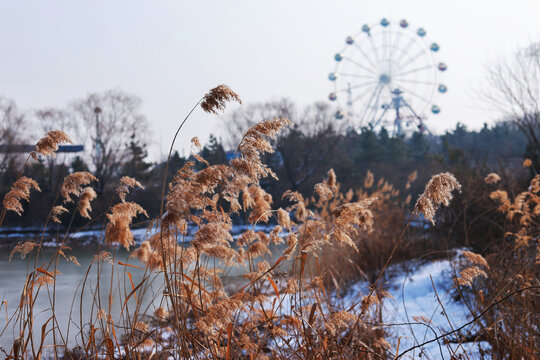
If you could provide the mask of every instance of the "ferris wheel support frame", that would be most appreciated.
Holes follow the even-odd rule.
[[[437,88],[441,94],[447,92],[447,87],[439,82],[436,74],[447,69],[446,63],[436,63],[434,55],[440,48],[437,43],[427,43],[424,37],[427,33],[422,27],[411,33],[407,20],[400,20],[399,27],[391,28],[389,20],[383,19],[379,22],[381,27],[364,25],[361,32],[353,37],[349,35],[346,39],[346,46],[341,53],[337,53],[334,57],[337,62],[335,72],[329,74],[329,79],[334,82],[334,92],[328,97],[334,102],[342,92],[346,99],[344,111],[338,110],[335,116],[338,120],[346,117],[350,119],[355,117],[363,124],[369,123],[373,128],[391,121],[388,117],[388,110],[395,109],[395,116],[392,122],[394,127],[393,135],[404,135],[404,125],[416,124],[419,130],[431,133],[420,114],[429,106],[434,114],[439,114],[440,108],[431,101]],[[357,36],[363,32],[367,37],[364,42]],[[346,86],[337,87],[343,81],[337,77],[345,79]],[[362,111],[355,113],[355,103],[361,103],[360,107],[356,106],[356,111]],[[350,71],[337,72],[344,67]],[[359,55],[350,57],[350,51]],[[404,116],[403,108],[408,114]]]

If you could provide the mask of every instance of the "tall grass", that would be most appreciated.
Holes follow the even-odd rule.
[[[68,228],[50,258],[45,258],[41,242],[22,242],[11,252],[27,256],[29,267],[16,311],[8,316],[0,336],[14,329],[18,335],[10,349],[2,349],[8,359],[51,358],[59,359],[141,358],[284,359],[394,359],[407,356],[410,350],[388,343],[386,325],[382,321],[382,303],[387,294],[381,283],[383,275],[403,244],[412,215],[421,214],[433,223],[438,206],[448,204],[459,184],[449,172],[434,176],[417,202],[408,222],[403,224],[406,212],[397,190],[383,180],[377,182],[369,171],[362,189],[343,193],[332,170],[315,187],[316,196],[307,200],[298,192],[287,191],[282,195],[291,204],[286,208],[272,209],[273,198],[261,187],[260,179],[276,175],[261,160],[261,155],[272,152],[271,140],[291,122],[280,117],[258,123],[244,133],[236,151],[238,156],[227,164],[211,165],[194,152],[194,157],[204,168],[196,172],[194,162],[187,162],[167,185],[165,172],[160,217],[148,221],[148,237],[136,248],[130,225],[148,215],[139,204],[129,201],[129,192],[143,186],[135,179],[122,177],[106,213],[91,216],[91,202],[97,196],[90,186],[97,180],[91,173],[81,172],[67,176],[45,223],[43,230],[62,217],[70,216],[70,225],[77,214],[89,219],[88,225],[103,223],[99,248],[74,294],[59,294],[56,288],[59,261],[78,263],[65,244],[72,234]],[[0,227],[7,211],[23,212],[21,201],[30,199],[30,189],[39,190],[38,184],[21,174],[4,199]],[[470,262],[456,277],[459,292],[492,269],[479,254],[468,253]],[[222,84],[204,96],[198,104],[207,112],[222,110],[227,103],[240,97]],[[475,300],[479,307],[471,309],[485,328],[495,321],[480,311],[480,307],[493,308],[509,288],[497,284],[498,293],[483,292],[483,301]],[[59,143],[71,141],[62,131],[48,133],[39,143],[33,155],[51,156]],[[369,286],[351,302],[342,301],[336,290],[366,274]],[[73,316],[67,327],[61,325],[57,313],[58,296],[73,296]],[[233,217],[240,214],[251,227],[235,239],[231,234]],[[44,322],[35,324],[37,297],[45,297],[49,303]],[[521,276],[524,287],[534,273],[518,271],[511,280],[512,287],[523,288],[514,280]],[[463,342],[466,338],[456,330],[439,336]],[[532,315],[538,302],[520,303],[521,309]],[[130,261],[119,257],[119,246],[130,251]],[[258,231],[258,224],[275,224],[270,231]],[[69,213],[64,205],[77,201],[76,211]],[[97,282],[92,285],[88,279],[91,272],[97,273]],[[454,349],[453,355],[467,357],[467,352]],[[538,188],[536,184],[530,195],[537,198]],[[46,346],[46,338],[52,338],[54,346]],[[538,214],[535,207],[532,216],[535,220]],[[193,147],[201,146],[194,138]],[[415,180],[412,173],[407,184]],[[90,310],[84,299],[90,299]],[[188,116],[178,128],[175,138]],[[189,229],[196,229],[190,238]],[[103,276],[110,269],[110,277]]]

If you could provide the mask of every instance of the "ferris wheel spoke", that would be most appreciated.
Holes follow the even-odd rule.
[[[367,86],[369,86],[377,82],[378,81],[369,81],[371,82],[366,82],[358,84],[352,85],[354,86],[349,86],[347,87],[336,91],[337,93],[344,92],[348,92],[351,90],[361,88]]]
[[[383,61],[381,65],[383,66],[383,71],[386,72],[386,66],[388,51],[387,47],[388,45],[388,26],[386,26],[385,28],[384,26],[382,37],[383,38],[382,43],[382,61]]]
[[[371,105],[375,98],[378,98],[383,88],[380,83],[379,83],[376,88],[365,107],[364,106],[364,111],[361,113],[365,115],[362,118],[362,124],[367,117],[368,119],[372,112],[372,109],[370,109]]]
[[[376,89],[377,88],[373,89],[373,84],[369,87],[364,91],[358,95],[351,99],[351,100],[353,103],[361,99],[366,95]],[[377,83],[377,87],[379,84],[380,83]]]
[[[405,90],[405,94],[409,94],[414,96],[415,97],[424,101],[429,104],[431,103],[431,100],[430,100],[423,96],[418,94],[415,92],[406,87],[399,84],[399,82],[397,82],[397,84],[401,90],[402,89]]]
[[[377,114],[378,109],[379,107],[379,103],[380,97],[383,87],[381,87],[381,90],[380,90],[378,95],[375,100],[373,110],[373,121],[375,121],[375,117]]]
[[[387,54],[386,59],[388,63],[387,72],[389,74],[390,74],[392,69],[393,53],[393,48],[392,39],[393,31],[390,29],[388,29],[387,36],[387,46],[386,50]],[[389,27],[391,26],[390,24]]]
[[[368,56],[360,46],[355,42],[354,45],[369,62],[372,67],[377,70],[379,70],[379,68],[375,62],[374,63],[370,56]]]
[[[402,35],[402,32],[398,32],[395,39],[395,43],[392,46],[392,50],[399,50],[399,43],[401,39]],[[390,61],[390,66],[393,62],[394,54],[394,51],[391,52]],[[392,76],[392,68],[390,68],[389,75]]]
[[[411,107],[407,101],[404,101],[405,107],[408,108],[420,125],[420,126],[430,134],[431,134],[431,131],[427,127],[423,121],[421,116],[418,115],[415,110]]]
[[[373,39],[373,38],[370,34],[369,38],[369,42],[370,40],[372,50],[376,58],[376,62],[379,64],[381,64],[381,59],[379,57],[377,49],[375,46]]]
[[[379,109],[379,100],[381,96],[382,90],[383,92],[384,87],[380,87],[379,91],[373,102],[373,104],[369,113],[369,117],[366,119],[371,123],[373,123],[375,121],[377,113]]]
[[[369,79],[374,80],[372,79],[377,79],[377,76],[373,75],[363,75],[355,74],[339,73],[338,75],[342,77],[347,77],[362,78]]]
[[[383,111],[380,115],[376,121],[373,125],[373,127],[377,127],[381,122],[382,120],[389,108],[387,107],[386,106],[383,110]]]
[[[366,71],[371,73],[375,75],[377,75],[377,73],[376,73],[372,70],[353,60],[347,57],[342,58],[352,63],[358,67],[365,70]]]
[[[409,40],[409,41],[403,49],[400,49],[402,54],[403,58],[405,58],[410,48],[414,42],[415,39],[411,37]],[[399,63],[401,62],[400,60]]]
[[[405,70],[409,64],[411,64],[421,56],[425,54],[425,50],[421,49],[423,50],[421,50],[413,56],[412,56],[404,63],[399,65],[402,70]]]
[[[397,79],[396,82],[401,82],[417,84],[424,85],[429,85],[433,86],[439,84],[436,82],[422,81],[406,79]]]
[[[419,72],[424,70],[433,68],[433,65],[425,65],[425,66],[407,71],[402,72],[394,75],[394,79],[398,77],[413,73]]]
[[[364,107],[362,113],[362,122],[363,122],[366,116],[366,114],[373,99],[380,90],[382,87],[380,83],[379,83],[372,93],[368,101]]]
[[[388,74],[390,74],[392,70],[392,52],[393,48],[392,41],[392,31],[389,31],[388,36]]]

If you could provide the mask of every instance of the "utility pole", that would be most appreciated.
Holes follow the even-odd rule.
[[[96,145],[96,153],[97,159],[100,159],[102,150],[101,147],[101,136],[100,132],[99,115],[100,115],[102,111],[100,107],[96,107],[95,106],[94,111],[96,122],[96,139],[95,137]]]

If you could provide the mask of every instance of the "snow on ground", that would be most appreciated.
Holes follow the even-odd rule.
[[[104,228],[92,228],[79,231],[68,233],[68,240],[77,240],[77,245],[84,246],[91,246],[103,241],[105,234]],[[0,230],[0,241],[10,239],[18,240],[32,238],[39,238],[44,230],[40,228],[23,228],[13,227]],[[268,232],[272,230],[273,225],[263,224],[253,226],[251,225],[234,225],[231,232],[234,239],[238,238],[242,233],[250,229],[256,231],[263,231]],[[66,235],[64,231],[53,231],[50,229],[45,229],[45,238],[43,242],[43,246],[48,247],[54,247],[58,245],[59,239],[63,239]],[[135,242],[138,245],[160,230],[154,229],[139,228],[131,230],[133,234]],[[191,241],[197,229],[196,227],[189,227],[187,233],[183,239],[179,239],[179,243],[186,243]]]
[[[464,304],[453,299],[452,283],[453,272],[453,261],[445,260],[438,260],[411,267],[411,271],[405,272],[396,266],[388,268],[388,275],[386,285],[391,296],[383,302],[383,321],[390,336],[386,339],[391,345],[391,352],[395,354],[399,338],[399,355],[414,346],[428,342],[427,344],[405,353],[402,359],[451,359],[454,352],[458,355],[465,352],[470,359],[478,359],[478,344],[465,343],[460,345],[454,343],[448,344],[442,339],[431,341],[439,336],[461,327],[471,320],[470,313]],[[361,281],[350,285],[344,296],[340,297],[335,294],[331,295],[335,304],[339,304],[344,310],[355,303],[369,292],[366,281]],[[291,309],[291,295],[281,294],[281,309]],[[464,335],[471,329],[471,325],[466,325],[459,334]],[[266,303],[271,307],[276,296],[269,296]],[[481,347],[486,348],[488,344],[482,343]],[[451,336],[447,339],[456,339],[456,336]],[[323,306],[325,312],[330,310]]]
[[[393,298],[386,299],[383,306],[383,322],[388,325],[387,329],[390,334],[389,342],[395,351],[399,339],[399,354],[411,347],[434,339],[439,335],[460,327],[470,321],[470,315],[468,309],[461,303],[455,302],[452,297],[452,262],[448,260],[438,260],[412,267],[409,273],[400,272],[397,267],[388,271],[394,277],[388,277],[388,289]],[[458,344],[445,344],[442,339],[438,341],[433,341],[406,354],[404,358],[447,359],[451,359],[451,352],[458,348]],[[104,238],[104,231],[100,229],[89,229],[70,234],[71,238],[80,241],[80,245],[91,245]],[[359,294],[366,294],[367,287],[365,282],[359,282],[350,286],[343,300],[345,304],[351,304],[358,299]],[[146,228],[132,229],[136,243],[140,243],[156,232],[156,229],[148,232]],[[0,238],[23,236],[28,236],[28,231],[33,229],[21,229],[11,228],[9,232],[0,233]],[[470,358],[476,358],[478,344],[463,344],[457,353],[466,351]],[[234,225],[232,233],[235,238],[252,226],[246,225]],[[63,233],[53,236],[44,242],[44,246],[57,246],[57,238],[63,239]],[[256,225],[254,231],[271,231],[272,225]],[[188,242],[192,239],[195,229],[189,229],[184,241]],[[288,309],[289,296],[282,294],[283,308]],[[471,326],[466,326],[460,334],[466,334]],[[40,229],[35,229],[38,234]],[[407,324],[413,322],[417,324]]]
[[[452,262],[447,260],[439,260],[415,267],[410,273],[403,273],[392,279],[389,291],[394,299],[387,299],[383,308],[383,319],[386,324],[401,324],[413,322],[420,323],[413,325],[397,325],[388,327],[394,341],[388,341],[395,345],[400,337],[400,353],[414,346],[434,339],[438,336],[458,328],[470,321],[471,316],[464,304],[454,301],[452,297]],[[478,344],[463,344],[458,350],[458,344],[446,344],[441,340],[432,342],[407,353],[404,358],[416,358],[420,357],[428,359],[451,359],[452,352],[461,353],[465,351],[472,360],[478,352]],[[465,335],[471,326],[467,326],[461,331]]]

